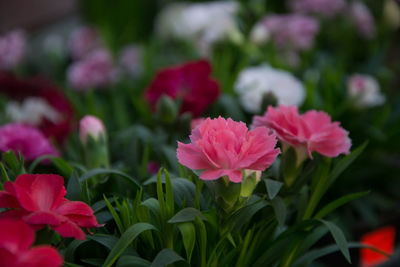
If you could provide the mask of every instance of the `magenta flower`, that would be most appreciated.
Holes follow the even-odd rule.
[[[58,152],[54,149],[49,140],[35,127],[18,123],[11,123],[0,127],[0,152],[4,152],[9,150],[13,150],[16,153],[20,152],[23,156],[26,161],[31,161],[41,156],[45,155],[49,155],[58,156]]]
[[[64,237],[73,237],[80,240],[84,240],[86,235],[81,228],[91,228],[100,227],[92,210],[88,205],[83,202],[77,201],[70,201],[64,198],[66,191],[64,184],[64,180],[60,175],[46,174],[24,174],[18,176],[15,182],[8,181],[4,184],[5,192],[0,190],[0,208],[5,208],[9,209],[0,214],[0,216],[8,218],[17,218],[23,220],[32,226],[38,229],[48,225],[59,234]]]
[[[75,59],[81,59],[85,57],[90,53],[102,47],[101,39],[97,31],[91,27],[85,26],[79,28],[72,32],[69,41],[69,47],[71,55]]]
[[[200,61],[191,62],[181,65],[169,67],[158,72],[155,78],[145,92],[145,97],[153,109],[155,109],[157,103],[161,96],[164,94],[174,99],[182,98],[180,113],[189,112],[194,116],[198,116],[213,102],[217,99],[220,93],[220,89],[218,83],[210,77],[211,71],[211,66],[209,62],[205,60],[198,60]]]
[[[21,30],[15,30],[10,32],[3,36],[0,36],[0,69],[12,69],[16,67],[22,60],[25,54],[26,40],[25,33]]]
[[[354,1],[350,4],[349,9],[349,16],[351,20],[354,24],[357,30],[361,36],[367,39],[370,39],[376,36],[376,30],[374,18],[367,6],[362,2],[360,1]]]
[[[208,118],[191,132],[191,144],[184,144],[178,141],[177,157],[179,162],[183,165],[194,170],[202,170],[200,178],[206,180],[214,180],[226,175],[230,181],[237,183],[243,180],[242,170],[255,170],[262,171],[269,167],[274,161],[280,152],[280,148],[275,148],[277,141],[275,135],[269,133],[269,129],[262,127],[249,131],[244,122],[236,122],[229,118],[227,120],[221,117],[214,119]]]
[[[34,242],[35,238],[35,232],[29,225],[22,221],[9,219],[0,219],[0,266],[17,267],[55,267],[62,266],[63,261],[57,250],[51,246],[45,245],[36,246],[31,248],[31,246]]]
[[[80,61],[75,62],[70,66],[68,70],[67,77],[69,82],[72,87],[79,91],[85,91],[99,87],[103,87],[111,84],[115,76],[115,72],[112,59],[110,54],[105,50],[96,50]]]
[[[289,0],[289,6],[294,12],[303,13],[310,13],[318,15],[329,18],[333,17],[343,12],[346,6],[346,0]]]
[[[82,143],[86,143],[88,135],[89,136],[90,135],[93,139],[97,140],[100,136],[101,134],[105,135],[105,128],[103,122],[98,118],[94,116],[88,115],[87,115],[81,119],[80,123],[80,127],[79,131],[80,139]]]
[[[267,16],[261,21],[261,25],[265,26],[265,30],[271,38],[275,45],[280,49],[286,50],[303,51],[309,50],[313,46],[315,37],[319,30],[319,24],[317,20],[311,17],[299,14],[292,14],[282,15],[272,14]]]
[[[327,157],[335,157],[341,154],[348,154],[351,146],[351,141],[348,136],[348,132],[341,127],[339,122],[332,122],[330,116],[324,112],[312,110],[300,115],[296,106],[280,106],[276,108],[269,106],[264,116],[255,116],[253,121],[252,128],[265,126],[271,128],[285,145],[289,144],[296,148],[301,154],[304,150],[312,159],[312,152],[315,151]]]

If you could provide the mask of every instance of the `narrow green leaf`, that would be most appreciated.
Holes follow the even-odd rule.
[[[275,213],[279,226],[282,227],[284,226],[287,214],[287,210],[286,205],[284,201],[281,197],[275,197],[272,201],[271,199],[271,204]]]
[[[203,220],[207,220],[203,214],[198,210],[194,208],[184,208],[174,215],[168,222],[169,223],[178,223],[195,221],[195,218],[198,217]]]
[[[267,190],[268,196],[271,200],[275,198],[275,197],[279,192],[281,188],[283,185],[283,183],[281,182],[270,179],[265,179],[266,188]]]
[[[206,228],[204,223],[200,217],[196,217],[194,222],[196,227],[196,233],[199,251],[200,257],[200,261],[198,265],[198,266],[203,267],[207,266],[206,265],[207,253],[207,233]]]
[[[104,200],[109,210],[113,217],[118,228],[120,233],[122,234],[124,232],[124,228],[123,226],[120,218],[113,206],[110,203],[107,198],[103,195]]]
[[[136,256],[121,256],[116,265],[116,267],[150,267],[151,263],[151,262]]]
[[[170,177],[166,169],[164,169],[165,181],[166,191],[165,195],[165,199],[167,218],[168,218],[172,217],[174,213],[174,195],[173,191]]]
[[[262,200],[261,200],[254,203],[249,204],[235,212],[228,220],[228,221],[227,225],[231,225],[233,227],[232,231],[234,232],[238,231],[241,227],[249,221],[250,221],[254,214],[261,210],[263,208],[269,205],[268,201]]]
[[[334,223],[324,220],[318,220],[321,222],[326,226],[332,235],[337,245],[344,256],[349,263],[351,263],[351,260],[348,245],[347,241],[341,229],[334,224]]]
[[[165,221],[166,219],[166,206],[164,194],[162,186],[161,178],[161,174],[162,170],[160,167],[160,169],[157,176],[157,182],[156,186],[157,192],[157,197],[159,204],[161,216],[162,220]]]
[[[120,171],[111,169],[105,169],[99,168],[97,169],[93,169],[81,176],[79,180],[82,182],[87,180],[94,176],[104,174],[114,174],[119,176],[123,178],[132,185],[136,188],[140,190],[141,186],[135,179],[128,175]]]
[[[189,222],[184,222],[186,223],[182,223],[178,224],[178,228],[181,234],[185,249],[188,263],[190,264],[192,255],[196,240],[196,230],[193,223]]]
[[[74,170],[71,175],[68,181],[67,187],[67,191],[66,198],[73,201],[81,201],[82,199],[82,191],[80,183],[76,172]]]
[[[338,251],[339,251],[339,249],[337,245],[331,245],[318,249],[312,250],[306,253],[299,258],[294,262],[293,267],[308,266],[314,261],[322,257]],[[348,243],[348,248],[368,248],[389,258],[391,255],[388,254],[372,246],[360,243],[354,242],[350,242],[352,243]]]
[[[182,261],[185,262],[185,260],[180,256],[173,251],[169,249],[165,248],[159,252],[153,261],[151,265],[151,267],[164,267],[169,265],[173,263]]]
[[[342,159],[336,164],[331,173],[328,180],[326,187],[327,190],[334,182],[345,169],[361,154],[368,144],[367,140],[360,146],[348,155]]]
[[[76,249],[81,245],[86,242],[88,241],[86,240],[73,240],[68,246],[65,252],[64,257],[65,261],[75,261],[75,257],[74,257]]]
[[[103,267],[109,267],[113,265],[114,263],[118,258],[131,243],[143,232],[149,230],[157,230],[153,225],[146,223],[138,223],[128,228],[126,232],[124,232],[120,239],[119,239],[117,243],[110,252],[103,265]]]
[[[345,204],[351,201],[362,197],[368,194],[371,191],[365,191],[363,192],[355,193],[346,195],[342,197],[331,202],[325,206],[314,216],[316,220],[317,219],[320,219],[324,217],[336,209]]]

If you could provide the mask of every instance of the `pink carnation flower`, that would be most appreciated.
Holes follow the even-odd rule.
[[[26,161],[30,161],[44,155],[48,155],[59,156],[58,152],[54,149],[49,140],[36,128],[32,126],[26,125],[19,123],[14,123],[10,124],[7,124],[1,127],[0,128],[0,152],[4,152],[12,149],[15,153],[20,152],[23,156]]]
[[[242,181],[242,170],[257,170],[262,171],[269,167],[280,153],[280,149],[275,147],[277,140],[275,135],[269,133],[268,128],[262,127],[249,131],[244,122],[236,122],[229,118],[227,120],[221,117],[214,119],[208,118],[191,132],[191,144],[184,144],[178,141],[177,157],[179,162],[183,165],[194,170],[202,170],[200,178],[206,180],[214,180],[226,175],[230,181],[237,183]]]
[[[79,28],[72,32],[69,41],[69,47],[71,55],[75,59],[81,59],[88,55],[91,52],[99,48],[102,46],[100,37],[97,31],[91,27],[85,26]]]
[[[86,235],[82,228],[96,228],[101,226],[94,215],[93,211],[86,203],[79,201],[70,201],[64,197],[67,192],[64,186],[64,180],[61,176],[52,174],[24,174],[18,176],[14,182],[9,181],[4,184],[5,191],[0,191],[0,208],[8,209],[0,213],[0,217],[21,219],[36,229],[40,229],[48,225],[56,232],[63,237],[73,237],[79,240],[84,240]]]
[[[25,33],[21,30],[15,30],[10,32],[3,36],[0,36],[0,69],[11,69],[16,67],[22,60],[24,56],[25,52],[26,44],[26,40]]]
[[[306,150],[310,158],[312,158],[312,152],[315,151],[327,157],[335,157],[341,154],[348,154],[351,146],[351,141],[348,136],[348,132],[341,127],[339,122],[332,122],[330,116],[324,112],[312,110],[300,115],[296,106],[280,106],[276,108],[269,106],[264,116],[255,116],[253,121],[252,128],[265,126],[271,128],[276,134],[280,140],[287,144],[294,146],[299,151]]]
[[[115,71],[113,65],[112,59],[110,55],[107,51],[103,50],[97,50],[89,55],[84,59],[80,61],[76,62],[69,67],[67,75],[68,76],[68,80],[72,87],[79,91],[85,91],[96,87],[100,87],[108,85],[114,80],[115,75]]]
[[[324,17],[330,18],[335,16],[343,11],[346,6],[346,0],[289,0],[289,6],[293,11],[301,13],[310,13],[320,15]]]

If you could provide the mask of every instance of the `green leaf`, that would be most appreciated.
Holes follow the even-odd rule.
[[[61,158],[59,158],[49,155],[45,155],[36,159],[30,164],[28,172],[33,173],[36,168],[39,164],[45,160],[50,160],[50,161],[58,170],[61,174],[61,175],[65,177],[69,177],[73,174],[73,169],[68,162],[67,162]]]
[[[348,245],[347,241],[341,229],[331,222],[323,220],[318,220],[321,222],[326,226],[332,235],[337,245],[344,256],[349,263],[351,263],[351,260]]]
[[[305,266],[309,266],[311,263],[319,258],[338,251],[339,249],[337,245],[331,245],[322,248],[313,250],[306,253],[299,258],[294,262],[293,267]],[[388,258],[392,256],[372,246],[364,244],[353,242],[349,243],[348,244],[348,248],[368,248],[376,252],[386,256],[388,257]]]
[[[165,181],[166,190],[165,199],[166,208],[167,218],[170,218],[174,213],[174,195],[173,191],[170,177],[166,169],[164,169]]]
[[[136,188],[140,190],[141,186],[135,179],[128,175],[120,171],[111,169],[107,169],[97,168],[99,169],[95,169],[91,170],[80,177],[80,182],[86,181],[87,180],[94,176],[104,174],[115,174],[123,178],[132,185]]]
[[[176,262],[180,262],[181,261],[186,262],[184,259],[173,251],[169,249],[165,248],[159,252],[153,261],[151,265],[151,267],[164,267]]]
[[[285,204],[284,200],[280,197],[275,197],[272,201],[271,199],[271,204],[275,213],[278,223],[280,227],[283,227],[285,223],[287,212],[286,204]]]
[[[109,267],[113,265],[113,264],[129,245],[143,232],[149,230],[157,230],[153,225],[146,223],[138,223],[128,228],[126,232],[123,233],[123,234],[117,243],[110,252],[103,265],[103,267]]]
[[[121,256],[116,265],[116,267],[133,267],[131,266],[140,267],[150,267],[151,263],[151,262],[136,256]]]
[[[74,255],[77,248],[84,243],[88,241],[86,240],[73,240],[68,246],[66,250],[65,255],[64,257],[65,261],[75,261]]]
[[[206,228],[204,222],[200,219],[201,218],[196,216],[194,223],[195,225],[197,239],[200,257],[199,255],[200,261],[198,265],[198,266],[203,267],[206,265],[207,253],[207,233]]]
[[[110,203],[107,198],[103,195],[104,200],[109,210],[113,217],[118,228],[120,233],[122,234],[124,232],[124,228],[123,226],[120,218],[113,206]]]
[[[67,191],[66,198],[73,201],[81,201],[82,199],[82,191],[80,183],[77,175],[75,171],[74,171],[70,177],[68,181],[67,187]]]
[[[184,222],[186,223],[182,223],[178,224],[178,228],[182,236],[183,243],[186,251],[187,259],[188,263],[190,264],[191,259],[196,240],[196,230],[193,223],[189,222]]]
[[[266,188],[267,190],[268,196],[271,200],[275,198],[275,197],[279,192],[281,188],[283,185],[283,183],[281,182],[270,179],[265,179]]]
[[[196,217],[198,217],[203,220],[207,220],[203,214],[198,210],[194,208],[184,208],[174,215],[168,222],[169,223],[178,223],[195,221]]]
[[[371,191],[363,191],[365,192],[354,193],[346,195],[342,197],[331,202],[325,206],[314,216],[316,220],[317,219],[320,219],[324,217],[336,209],[345,204],[351,201],[362,197],[368,194]]]
[[[157,176],[157,183],[156,185],[157,197],[159,205],[162,221],[165,221],[166,219],[166,206],[164,194],[161,180],[161,176],[162,168],[160,168],[160,169]]]
[[[231,230],[234,232],[238,231],[241,227],[249,221],[251,220],[251,219],[254,215],[256,213],[263,208],[269,205],[268,201],[263,200],[259,200],[254,203],[251,203],[240,209],[233,214],[228,220],[227,225],[231,225],[233,229]]]
[[[336,164],[331,173],[328,180],[327,184],[325,188],[329,188],[344,170],[361,154],[368,144],[368,142],[364,142],[364,143],[348,155],[342,159]]]

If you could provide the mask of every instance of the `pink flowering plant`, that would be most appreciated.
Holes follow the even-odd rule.
[[[395,85],[398,40],[395,35],[400,23],[400,7],[393,1],[333,0],[183,1],[118,1],[112,6],[105,0],[79,1],[82,21],[43,30],[43,37],[29,26],[26,31],[7,29],[0,36],[0,266],[105,266],[157,266],[238,266],[343,266],[352,265],[373,266],[377,261],[390,261],[396,266],[396,257],[390,257],[399,246],[396,238],[399,170],[400,95]],[[369,240],[382,225],[392,230]]]

